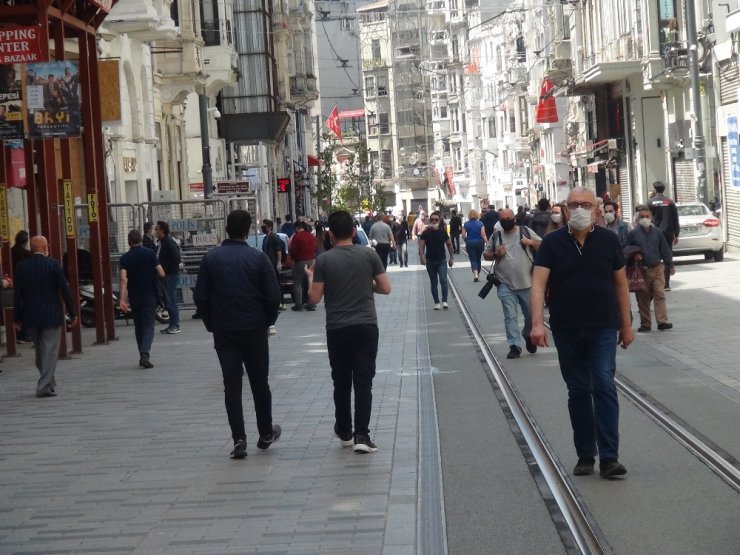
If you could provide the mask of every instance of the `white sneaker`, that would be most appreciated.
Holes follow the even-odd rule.
[[[448,303],[446,302],[442,302],[442,308],[444,309],[448,309],[449,307],[448,308]]]
[[[435,303],[434,306],[434,310],[440,310],[441,306],[440,303]]]

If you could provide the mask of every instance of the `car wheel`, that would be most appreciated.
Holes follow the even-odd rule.
[[[714,251],[710,252],[708,252],[704,254],[705,261],[706,260],[712,260],[714,257]]]
[[[721,249],[717,251],[714,251],[713,256],[715,262],[720,262],[723,260],[724,256],[724,251],[725,250]]]

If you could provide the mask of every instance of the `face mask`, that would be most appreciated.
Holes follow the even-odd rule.
[[[651,227],[652,223],[651,219],[649,218],[641,218],[639,219],[639,223],[644,229],[648,229]]]
[[[558,213],[555,213],[551,214],[551,220],[555,223],[560,223],[562,220],[562,214]]]
[[[615,221],[615,213],[611,212],[604,214],[604,218],[607,224],[610,224]]]
[[[592,225],[592,211],[582,207],[579,207],[571,211],[569,221],[569,225],[574,229],[579,230],[583,230]]]
[[[513,229],[515,225],[515,221],[514,220],[506,219],[501,219],[500,222],[501,226],[505,231],[509,231]]]

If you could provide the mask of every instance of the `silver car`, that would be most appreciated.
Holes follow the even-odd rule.
[[[721,222],[710,210],[705,204],[698,202],[693,203],[681,203],[677,204],[679,218],[680,232],[678,243],[673,246],[673,253],[678,256],[687,255],[704,254],[707,260],[712,258],[716,261],[722,261],[724,256],[724,246]]]

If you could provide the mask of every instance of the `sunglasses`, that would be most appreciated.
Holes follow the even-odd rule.
[[[439,218],[430,218],[430,221],[433,222],[439,222]]]

